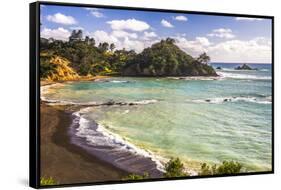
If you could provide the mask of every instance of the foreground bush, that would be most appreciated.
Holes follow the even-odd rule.
[[[200,175],[214,175],[233,174],[240,173],[242,168],[242,166],[239,162],[229,161],[223,161],[223,163],[221,165],[217,166],[216,164],[211,166],[210,166],[205,163],[204,162],[201,166],[201,170],[199,174]]]
[[[182,162],[181,162],[179,158],[172,158],[169,162],[165,164],[165,170],[166,172],[164,173],[164,177],[180,177],[187,176],[187,175],[184,171],[184,166]]]

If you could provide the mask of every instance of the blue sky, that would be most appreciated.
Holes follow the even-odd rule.
[[[126,10],[108,9],[62,6],[45,5],[41,7],[41,36],[47,38],[51,37],[62,40],[67,40],[72,30],[80,28],[83,29],[83,34],[95,38],[97,43],[105,41],[116,44],[117,49],[132,49],[140,53],[144,48],[166,37],[172,37],[176,39],[176,43],[181,49],[195,57],[204,52],[210,55],[212,62],[238,62],[261,63],[271,63],[271,19],[258,19],[237,17],[174,13]]]

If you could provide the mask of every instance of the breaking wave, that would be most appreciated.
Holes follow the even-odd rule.
[[[236,73],[224,72],[217,72],[217,74],[224,78],[238,79],[259,80],[271,80],[271,77],[269,76],[260,76],[254,75],[240,74]]]
[[[105,154],[107,160],[119,167],[123,169],[127,170],[129,168],[133,170],[129,172],[133,172],[142,173],[142,170],[146,171],[150,171],[151,174],[158,175],[164,172],[164,167],[163,163],[166,162],[166,159],[161,157],[154,154],[150,151],[142,149],[131,143],[126,140],[120,136],[110,131],[103,125],[92,120],[86,119],[84,115],[91,111],[91,107],[88,107],[73,113],[74,117],[75,115],[74,123],[78,124],[78,127],[76,129],[75,135],[82,138],[85,138],[86,142],[90,145],[93,150],[98,150],[101,154]],[[145,168],[132,169],[133,167],[127,167],[133,162],[137,163],[142,162],[148,162],[151,168]],[[125,155],[127,159],[120,159],[120,155]],[[152,167],[151,162],[155,164],[155,168]]]

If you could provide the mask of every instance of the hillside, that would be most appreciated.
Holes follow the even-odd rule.
[[[41,54],[40,55],[40,78],[50,81],[75,80],[79,78],[79,76],[74,70],[74,69],[69,66],[70,62],[66,59],[62,57],[53,55]]]
[[[187,54],[175,45],[175,40],[171,38],[168,38],[152,45],[138,54],[133,50],[115,50],[115,44],[108,44],[107,42],[99,43],[97,46],[93,38],[86,37],[85,39],[81,39],[66,41],[62,41],[58,40],[41,38],[40,51],[40,65],[41,79],[46,80],[74,80],[80,77],[101,75],[128,76],[217,76],[215,71],[208,63],[210,59],[205,52],[196,59]]]
[[[158,43],[153,44],[151,47],[145,49],[139,54],[129,63],[125,67],[123,70],[122,75],[129,76],[215,76],[217,75],[215,71],[212,67],[207,64],[210,59],[204,52],[199,58],[195,59],[181,50],[178,46],[175,45],[175,41],[170,38],[165,39],[167,40],[162,40]]]

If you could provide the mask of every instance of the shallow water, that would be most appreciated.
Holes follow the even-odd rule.
[[[197,169],[200,162],[219,163],[225,160],[233,160],[241,162],[248,171],[260,171],[271,170],[271,136],[272,113],[271,94],[272,90],[271,81],[271,65],[251,65],[259,71],[241,71],[233,70],[236,64],[214,64],[214,67],[221,66],[223,70],[216,70],[221,77],[215,78],[191,78],[127,78],[118,77],[92,82],[76,82],[52,87],[44,95],[46,99],[77,103],[94,103],[98,104],[106,102],[138,102],[138,105],[127,105],[121,106],[117,105],[93,107],[88,109],[83,115],[87,120],[94,120],[111,132],[117,134],[138,147],[152,152],[165,158],[178,157],[182,159],[188,167]]]

